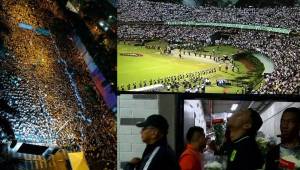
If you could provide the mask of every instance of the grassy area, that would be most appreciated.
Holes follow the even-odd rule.
[[[239,52],[240,51],[242,51],[237,48],[235,48],[231,46],[226,45],[223,45],[219,46],[208,46],[198,50],[198,54],[199,53],[206,55],[214,55],[221,56],[225,55],[230,56]]]
[[[180,59],[176,57],[169,55],[160,54],[159,50],[153,49],[148,49],[143,46],[137,46],[120,43],[118,45],[118,80],[118,86],[124,85],[125,86],[129,83],[138,82],[146,80],[162,78],[169,76],[185,73],[189,73],[204,70],[211,68],[217,68],[217,73],[207,74],[205,77],[209,78],[213,85],[206,87],[206,92],[211,93],[235,93],[239,90],[239,94],[245,85],[261,77],[259,72],[249,70],[244,63],[237,60],[234,61],[239,68],[239,72],[232,72],[230,67],[226,73],[224,68],[226,64],[222,64],[222,71],[218,70],[219,63],[200,61],[189,58]],[[221,56],[226,55],[234,55],[242,50],[229,46],[210,46],[203,48],[196,53],[201,54],[208,55],[212,54]],[[217,86],[215,81],[220,79],[227,79],[235,82],[230,86],[226,86],[226,88]],[[142,54],[142,57],[123,56],[119,53],[135,53]],[[184,91],[183,87],[178,90],[180,91]],[[161,42],[162,46],[165,46],[165,43]]]
[[[131,83],[135,81],[137,82],[145,80],[154,79],[161,77],[163,77],[196,71],[206,69],[217,65],[212,65],[204,63],[197,63],[193,60],[183,60],[178,58],[162,55],[156,50],[151,49],[147,49],[141,46],[119,45],[118,48],[118,84],[126,84]],[[136,57],[120,56],[119,53],[128,53],[130,52],[134,52],[138,53],[143,54],[143,57]]]

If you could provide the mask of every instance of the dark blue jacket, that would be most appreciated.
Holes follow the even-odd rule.
[[[145,166],[147,170],[180,170],[179,164],[177,159],[175,153],[167,143],[167,140],[164,138],[151,145],[147,145],[145,150],[144,150],[142,158],[140,164],[136,167],[138,168],[134,169],[133,165],[129,163],[126,166],[124,170],[144,170]]]
[[[254,137],[246,136],[244,136],[230,143],[227,149],[227,156],[228,154],[227,161],[227,170],[252,170],[261,169],[263,165],[264,161],[260,150],[259,149]]]

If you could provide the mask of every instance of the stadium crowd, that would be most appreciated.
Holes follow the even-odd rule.
[[[298,43],[300,39],[300,37],[296,37],[266,32],[244,31],[240,31],[239,34],[234,35],[233,37],[227,40],[221,40],[220,43],[224,44],[228,44],[236,46],[240,48],[248,49],[258,51],[263,54],[271,58],[275,66],[275,70],[270,74],[266,75],[265,81],[258,90],[251,91],[252,93],[263,94],[300,94],[300,88],[299,84],[300,80],[300,74],[299,70],[300,68],[299,55],[300,51]]]
[[[62,19],[62,13],[59,14],[43,3],[53,3],[48,1],[14,1],[0,0],[0,22],[5,24],[8,32],[3,32],[0,28],[0,88],[1,94],[0,98],[6,101],[10,107],[17,111],[13,113],[8,113],[0,110],[0,113],[9,120],[13,127],[17,140],[29,143],[38,143],[44,145],[56,145],[61,148],[64,148],[70,151],[84,151],[89,164],[93,169],[116,169],[116,123],[114,115],[107,107],[100,95],[92,95],[87,89],[87,87],[95,88],[92,80],[86,67],[84,60],[69,37],[72,37],[73,31],[69,32],[67,29],[59,30],[52,29],[52,36],[48,36],[37,35],[34,31],[22,29],[18,27],[18,23],[23,22],[32,25],[33,27],[52,28],[55,20]],[[73,80],[85,107],[81,108],[77,99],[74,88],[71,84]],[[82,112],[86,117],[90,118],[90,122],[84,121],[78,112]],[[66,65],[61,64],[61,59],[66,60]],[[67,27],[67,21],[64,27]]]
[[[300,94],[300,88],[299,84],[300,80],[300,68],[299,57],[300,51],[298,43],[300,39],[299,36],[290,35],[264,31],[236,29],[232,28],[198,27],[177,26],[165,25],[158,21],[179,21],[191,19],[191,20],[198,19],[208,19],[204,22],[232,22],[236,21],[247,24],[255,24],[295,29],[300,22],[294,23],[300,18],[292,18],[299,15],[299,8],[288,8],[284,7],[276,9],[276,15],[274,13],[273,9],[263,8],[265,9],[239,9],[231,8],[227,9],[211,8],[207,9],[203,7],[195,8],[191,8],[176,4],[162,3],[158,6],[155,2],[141,1],[129,4],[130,0],[121,0],[119,4],[119,20],[123,22],[119,24],[118,34],[119,40],[125,40],[144,41],[158,39],[166,40],[169,44],[182,43],[190,43],[206,45],[211,45],[211,43],[232,45],[241,49],[245,49],[258,52],[267,56],[273,61],[275,70],[271,74],[266,74],[264,80],[258,89],[252,90],[245,87],[244,92],[259,94]],[[186,83],[183,84],[177,80],[172,81],[173,83],[164,85],[166,90],[173,86],[176,90],[178,85],[185,87],[185,91],[190,90],[190,85],[186,88]],[[212,40],[212,36],[219,32],[225,33],[230,36],[226,38],[222,37],[216,41]],[[188,82],[195,82],[194,88],[204,85],[202,81],[196,81],[190,76]],[[236,16],[236,10],[243,10],[238,12],[241,20],[236,20],[229,16],[233,15]],[[281,18],[277,14],[283,14]],[[289,17],[289,19],[283,19],[283,17]],[[220,10],[220,12],[216,12],[213,10]],[[198,89],[192,91],[198,92]],[[193,19],[194,15],[198,16]],[[264,21],[262,23],[257,21]]]
[[[118,31],[118,38],[121,40],[128,40],[139,41],[157,39],[162,39],[167,41],[171,43],[190,42],[194,42],[195,44],[208,40],[213,32],[216,32],[222,29],[214,28],[204,28],[200,29],[191,27],[173,26],[163,25],[143,25],[143,26],[135,24],[136,25],[120,25]],[[191,36],[186,36],[186,35],[190,35]]]
[[[206,7],[187,7],[187,6],[170,3],[155,2],[143,0],[137,2],[133,0],[120,0],[118,3],[118,20],[122,22],[134,21],[135,22],[148,22],[155,21],[153,22],[164,21],[187,21],[210,22],[215,22],[219,23],[222,22],[226,23],[247,24],[287,28],[299,30],[300,16],[300,7],[293,7],[259,8],[228,8]]]

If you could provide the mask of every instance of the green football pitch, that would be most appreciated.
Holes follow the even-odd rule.
[[[123,85],[126,91],[127,84],[131,84],[134,82],[147,81],[162,78],[169,76],[178,75],[184,73],[189,73],[213,68],[217,68],[217,72],[205,75],[205,78],[209,78],[212,83],[212,85],[206,87],[206,93],[241,93],[247,84],[255,82],[261,79],[261,73],[256,72],[255,67],[252,62],[244,59],[240,61],[236,60],[234,62],[239,69],[239,71],[235,70],[234,73],[229,67],[228,71],[225,71],[225,63],[219,63],[212,60],[190,57],[184,57],[180,59],[177,54],[169,55],[161,54],[159,50],[155,49],[149,49],[142,46],[137,46],[127,43],[118,43],[118,55],[117,57],[118,61],[117,80],[119,89]],[[237,53],[241,50],[231,46],[210,46],[204,48],[197,52],[198,54],[221,56],[227,55],[229,56]],[[236,83],[224,87],[217,86],[215,82],[220,79],[225,79]],[[143,56],[136,57],[132,56],[120,55],[122,53],[135,53],[140,54]],[[219,64],[223,65],[221,71],[218,70]],[[182,92],[184,91],[183,87],[178,90]],[[190,55],[193,56],[194,52]]]

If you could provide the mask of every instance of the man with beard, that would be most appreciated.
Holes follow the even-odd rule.
[[[298,108],[293,107],[291,108],[287,108],[283,113],[281,119],[280,126],[281,136],[280,134],[281,139],[281,143],[270,150],[267,155],[266,166],[266,170],[291,170],[300,169],[300,139],[299,135],[300,125],[300,109]]]
[[[263,122],[260,116],[257,112],[252,109],[244,109],[246,110],[241,110],[233,114],[233,116],[228,119],[227,125],[229,129],[230,142],[226,145],[227,161],[227,170],[254,170],[262,168],[263,163],[263,159],[261,153],[255,140],[256,135]]]

